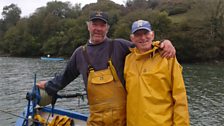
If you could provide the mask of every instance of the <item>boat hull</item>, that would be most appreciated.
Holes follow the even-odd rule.
[[[86,124],[88,116],[80,113],[67,110],[59,108],[54,108],[54,115],[52,118],[52,111],[51,107],[45,106],[47,107],[39,108],[38,109],[38,114],[39,114],[44,118],[50,122],[54,117],[55,116],[59,115],[63,116],[67,116],[71,118],[72,119],[73,119],[75,126],[86,126]],[[26,109],[27,109],[26,107],[20,116],[21,116],[21,117],[17,119],[16,124],[15,126],[24,126],[25,122],[26,124],[26,119],[25,119],[27,116],[26,117],[27,113]],[[32,121],[29,121],[29,124],[32,124]]]

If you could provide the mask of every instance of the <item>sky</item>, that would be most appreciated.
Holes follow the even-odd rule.
[[[1,14],[3,10],[3,7],[6,6],[10,5],[12,3],[16,4],[21,10],[22,11],[21,15],[22,17],[32,15],[30,14],[34,13],[37,8],[44,6],[46,6],[46,3],[52,1],[56,1],[54,0],[0,0],[0,18],[2,18],[2,15]],[[96,3],[98,1],[96,0],[56,0],[59,1],[65,2],[68,1],[74,5],[77,3],[81,3],[81,7],[82,7],[86,4],[92,3]],[[113,1],[116,3],[120,4],[124,4],[125,3],[124,1],[126,0],[110,0]]]

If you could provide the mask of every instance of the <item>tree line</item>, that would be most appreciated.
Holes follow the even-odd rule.
[[[81,4],[75,4],[74,6],[69,2],[54,1],[46,3],[48,5],[38,8],[32,15],[25,17],[20,17],[21,9],[13,3],[3,7],[2,16],[3,17],[0,21],[0,55],[24,57],[35,57],[49,54],[53,56],[60,56],[69,57],[77,47],[86,43],[89,37],[88,31],[86,26],[86,22],[88,19],[89,13],[96,10],[106,11],[109,15],[110,30],[108,36],[112,38],[120,38],[129,39],[130,31],[132,22],[139,19],[149,20],[156,35],[156,40],[167,39],[171,40],[177,51],[177,57],[182,62],[198,62],[212,60],[223,60],[224,54],[224,0],[218,0],[159,0],[127,0],[125,5],[120,5],[108,0],[98,0],[97,2],[86,5],[81,8]]]

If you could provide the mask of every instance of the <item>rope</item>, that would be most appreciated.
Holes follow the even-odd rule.
[[[5,111],[1,109],[0,110],[1,112],[11,115],[17,117],[27,120],[37,123],[41,124],[45,124],[46,123],[42,123],[38,121],[31,118],[26,118],[22,116],[11,113],[7,111]]]

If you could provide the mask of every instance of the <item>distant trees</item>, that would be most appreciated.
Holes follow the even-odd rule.
[[[3,10],[2,14],[6,28],[7,29],[12,26],[16,25],[17,21],[19,21],[21,12],[21,9],[14,4],[10,4],[9,6],[5,6],[3,9]]]
[[[216,0],[218,1],[214,3],[214,10],[212,12],[210,20],[210,27],[211,40],[215,42],[215,43],[212,44],[216,45],[216,49],[215,47],[217,54],[217,55],[219,58],[223,58],[224,56],[224,40],[223,42],[224,38],[224,1],[222,0]]]
[[[0,20],[0,50],[1,48],[0,52],[4,52],[8,53],[8,48],[6,51],[5,49],[3,41],[2,43],[4,35],[8,29],[9,30],[12,26],[13,28],[20,19],[21,9],[14,4],[11,4],[8,6],[3,7],[3,9],[2,16],[4,18]],[[6,43],[8,44],[7,41]]]
[[[224,37],[223,39],[224,34],[223,30],[224,26],[223,22],[224,22],[223,18],[224,14],[224,1],[222,0],[215,0],[211,1],[207,0],[198,0],[197,2],[193,2],[193,4],[191,0],[190,3],[189,1],[191,8],[188,12],[189,13],[184,13],[185,16],[172,16],[170,17],[174,19],[173,22],[177,22],[176,25],[172,25],[172,29],[176,30],[170,33],[169,37],[174,43],[177,49],[178,54],[178,57],[182,57],[179,59],[186,62],[191,62],[211,60],[223,60],[223,52]],[[189,49],[191,50],[186,50]]]
[[[193,62],[211,60],[223,59],[224,55],[224,0],[196,0],[174,0],[170,1],[164,0],[127,0],[125,6],[117,4],[109,0],[97,0],[97,3],[88,4],[82,8],[80,4],[72,6],[70,2],[64,2],[56,1],[48,2],[47,5],[39,8],[29,17],[22,18],[20,17],[21,11],[15,4],[12,4],[3,8],[2,17],[0,20],[0,54],[5,54],[15,56],[24,56],[28,57],[45,55],[49,54],[53,56],[70,56],[77,47],[86,43],[89,37],[88,31],[86,25],[86,21],[88,21],[88,16],[91,11],[99,10],[108,12],[109,18],[110,30],[108,36],[114,38],[122,38],[129,39],[131,25],[133,21],[140,19],[149,20],[156,35],[156,40],[164,39],[165,38],[170,39],[176,48],[177,52],[177,56],[180,61],[187,62]]]

